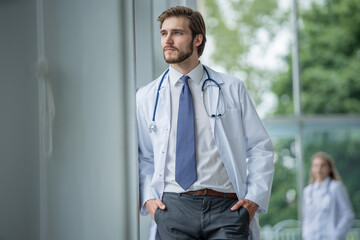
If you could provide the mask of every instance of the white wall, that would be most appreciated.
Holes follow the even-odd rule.
[[[56,111],[53,128],[53,152],[50,158],[42,162],[44,168],[41,174],[47,178],[42,190],[42,199],[47,202],[42,207],[42,239],[61,240],[135,239],[137,222],[136,203],[136,191],[131,180],[136,181],[134,165],[136,152],[134,106],[135,85],[132,46],[128,36],[132,37],[132,1],[105,0],[101,1],[50,1],[44,1],[43,9],[44,37],[44,52],[49,64],[49,76],[52,86]]]
[[[33,68],[36,61],[36,13],[35,0],[20,0],[14,1],[6,0],[0,2],[0,240],[39,240],[39,230],[38,197],[39,193],[38,174],[38,115],[37,80],[34,74]]]
[[[151,0],[106,0],[102,1],[90,0],[62,0],[2,0],[0,4],[0,192],[0,240],[45,240],[138,239],[137,151],[135,109],[134,104],[135,88],[150,82],[167,67],[163,60],[160,45],[159,26],[155,19],[167,7],[184,4],[187,1]],[[49,145],[49,118],[44,118],[44,81],[35,77],[35,64],[42,53],[46,57],[49,68],[47,78],[54,95],[55,115],[52,127],[53,150],[49,156],[45,153]],[[141,218],[141,240],[146,238],[149,218]],[[134,30],[134,8],[136,16],[136,42]],[[188,6],[195,7],[195,1],[188,1]],[[135,78],[135,43],[137,68]]]
[[[2,0],[0,4],[0,197],[0,240],[45,240],[138,239],[137,191],[136,128],[134,104],[135,97],[135,67],[133,31],[133,2],[113,0],[95,1],[82,1]],[[55,113],[53,128],[53,150],[49,156],[44,153],[48,146],[49,118],[43,118],[44,82],[35,77],[35,64],[42,53],[48,60],[49,71],[47,78],[51,84],[54,95]]]

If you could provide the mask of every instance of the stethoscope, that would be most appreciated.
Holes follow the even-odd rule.
[[[223,104],[224,106],[224,101],[219,101],[221,97],[223,100],[223,97],[220,84],[218,82],[211,78],[205,66],[202,67],[205,71],[207,77],[204,81],[201,88],[202,93],[203,97],[203,104],[206,112],[208,116],[212,118],[219,117],[223,116],[225,113],[225,106],[222,107],[223,111],[222,113],[209,114],[209,112],[207,104],[205,104],[205,92],[207,84],[208,83],[213,83],[219,90],[219,92],[217,104],[217,109],[219,109],[219,103]],[[157,128],[155,122],[155,118],[158,104],[159,100],[159,92],[163,82],[165,78],[169,71],[169,69],[167,69],[164,73],[161,79],[160,83],[158,87],[157,92],[155,103],[152,120],[150,124],[149,125],[149,129],[150,133],[155,132]]]

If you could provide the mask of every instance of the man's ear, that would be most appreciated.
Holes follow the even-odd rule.
[[[201,44],[203,40],[203,35],[201,34],[197,34],[194,39],[194,45],[197,47],[199,47]]]

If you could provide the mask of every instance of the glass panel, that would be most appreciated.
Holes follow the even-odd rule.
[[[285,220],[294,219],[298,219],[298,208],[297,197],[298,193],[297,184],[297,165],[294,153],[295,149],[295,142],[294,138],[278,138],[273,140],[275,151],[274,164],[275,162],[275,170],[269,209],[267,215],[259,215],[260,220],[260,224],[262,227],[267,226],[273,226]]]
[[[360,31],[359,27],[360,23],[359,13],[360,7],[358,0],[339,1],[337,0],[323,0],[321,1],[303,1],[300,10],[301,25],[299,30],[300,34],[300,58],[302,89],[301,97],[304,114],[353,113],[360,113],[360,83],[359,79],[360,71],[360,39],[359,37]]]

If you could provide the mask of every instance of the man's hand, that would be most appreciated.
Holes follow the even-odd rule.
[[[242,206],[248,210],[250,217],[250,223],[254,217],[255,213],[259,207],[257,204],[247,199],[240,199],[231,209],[231,211],[235,211],[241,207]]]
[[[151,216],[154,220],[155,222],[154,216],[156,209],[159,208],[162,210],[165,210],[166,208],[166,207],[160,199],[151,199],[147,201],[146,200],[145,206],[149,212]]]

